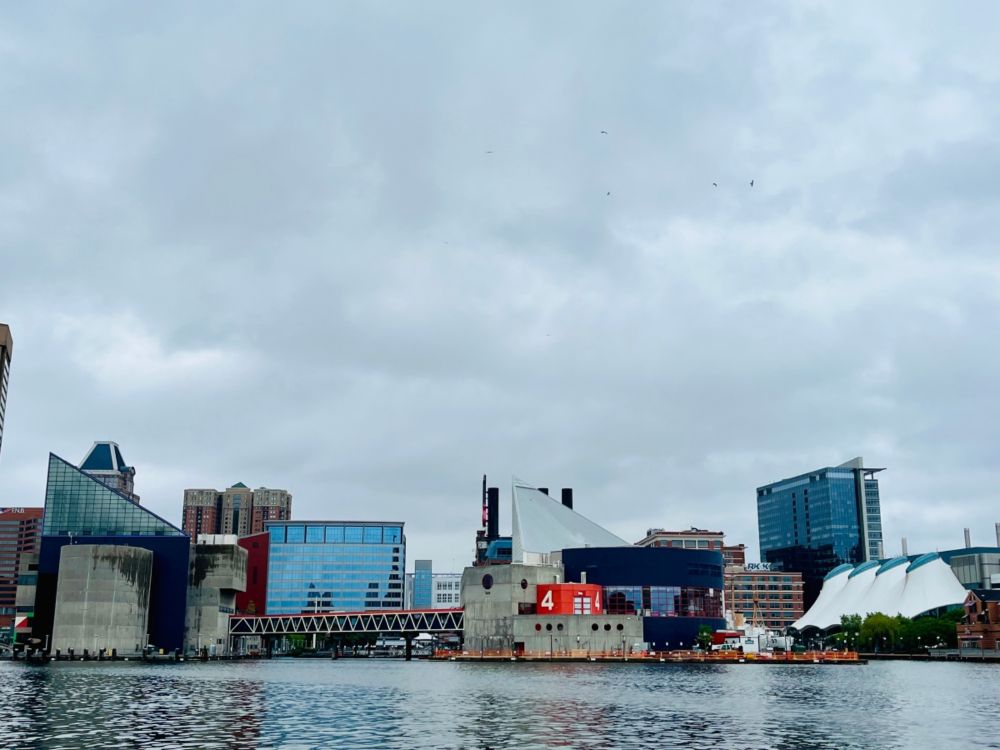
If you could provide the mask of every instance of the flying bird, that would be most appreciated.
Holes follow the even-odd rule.
[[[491,150],[488,150],[484,153],[488,154],[492,154],[495,152]]]
[[[750,184],[750,187],[753,187],[754,185],[754,180],[752,179],[749,184]]]
[[[715,182],[713,182],[713,187],[718,187],[718,184]]]
[[[609,191],[605,194],[608,196],[612,195],[611,194],[611,192]]]
[[[605,130],[601,130],[600,133],[603,134],[607,135],[608,133],[609,132]]]

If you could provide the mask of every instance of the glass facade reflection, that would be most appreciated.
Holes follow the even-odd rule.
[[[758,523],[761,558],[785,570],[803,572],[804,604],[806,611],[818,595],[824,575],[839,564],[881,559],[882,553],[882,532],[878,481],[873,475],[882,469],[863,468],[859,458],[840,466],[824,468],[757,488]]]
[[[43,526],[43,536],[186,536],[183,531],[54,454],[50,454]]]
[[[412,606],[416,609],[432,608],[433,603],[433,582],[432,561],[428,560],[416,560],[414,564]]]
[[[608,614],[652,616],[653,617],[722,617],[722,591],[718,589],[699,587],[661,586],[606,586],[603,590]]]
[[[402,609],[405,562],[405,540],[402,523],[376,522],[277,522],[266,523],[270,539],[267,587],[267,614],[291,614],[338,611],[359,611],[375,609]]]

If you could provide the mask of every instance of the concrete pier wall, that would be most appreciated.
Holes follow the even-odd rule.
[[[114,648],[120,657],[141,653],[147,639],[153,562],[153,552],[137,547],[102,545],[67,545],[61,549],[59,566],[51,651],[59,650],[65,653],[70,649],[81,654],[85,649],[94,655],[104,648],[109,655]]]

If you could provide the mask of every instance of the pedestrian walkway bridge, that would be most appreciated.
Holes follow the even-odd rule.
[[[439,609],[435,610],[416,610],[302,614],[294,615],[234,615],[230,617],[229,631],[231,636],[281,636],[293,634],[340,635],[366,633],[412,637],[422,633],[462,633],[464,620],[463,609]]]

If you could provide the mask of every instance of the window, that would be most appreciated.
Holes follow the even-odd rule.
[[[273,526],[269,528],[271,542],[280,544],[285,542],[285,534],[286,528],[283,526]]]
[[[363,541],[367,544],[380,544],[382,541],[382,527],[378,526],[365,526],[363,533]]]
[[[305,540],[305,527],[300,525],[287,526],[287,536],[286,540],[288,544],[297,543],[303,543]]]
[[[326,543],[344,543],[344,526],[326,526]]]
[[[389,544],[398,544],[402,542],[402,532],[400,527],[392,526],[388,526],[383,528],[383,542]]]
[[[308,526],[306,532],[306,541],[309,543],[323,543],[324,539],[324,527],[318,526]]]
[[[344,541],[347,543],[359,543],[363,542],[363,529],[359,526],[347,526],[344,531]]]

